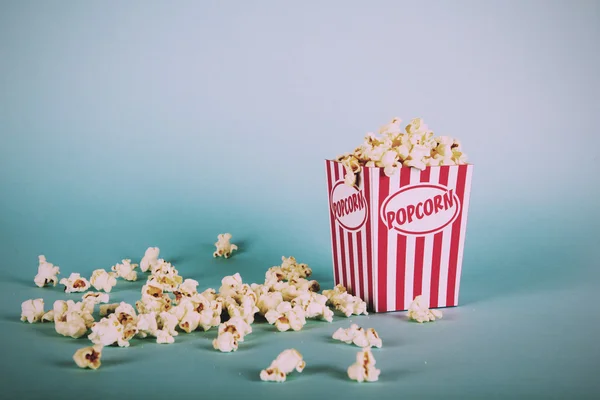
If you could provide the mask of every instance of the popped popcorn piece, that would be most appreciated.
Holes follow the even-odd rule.
[[[180,306],[184,311],[183,317],[180,320],[178,325],[181,329],[187,333],[190,333],[194,331],[199,327],[200,321],[202,318],[201,314],[195,311],[194,305],[190,302],[186,302]]]
[[[145,338],[148,336],[152,336],[156,337],[158,329],[157,316],[155,312],[151,312],[147,314],[139,314],[137,319],[137,323],[136,327],[138,332],[137,336],[141,338]]]
[[[120,277],[128,281],[137,281],[137,273],[135,269],[139,264],[132,264],[130,259],[124,259],[120,262],[111,267],[111,270],[117,274],[117,277]]]
[[[100,316],[104,317],[115,312],[115,311],[120,304],[118,303],[114,303],[110,304],[101,304],[99,307],[99,312]]]
[[[78,349],[73,356],[73,359],[79,368],[89,368],[94,370],[98,369],[101,365],[101,360],[103,345],[94,345],[92,346],[86,347]]]
[[[68,312],[62,315],[58,320],[56,314],[56,309],[55,311],[54,320],[56,332],[61,335],[74,338],[79,338],[86,334],[88,330],[88,325],[87,327],[86,320],[80,314],[74,311]]]
[[[287,375],[295,370],[301,373],[306,365],[301,354],[295,349],[288,349],[280,353],[267,369],[261,371],[260,376],[261,380],[266,381],[285,382]]]
[[[230,297],[224,299],[224,303],[230,317],[241,317],[249,324],[254,323],[254,316],[260,309],[255,305],[255,301],[253,297],[249,296],[243,296],[237,301]]]
[[[175,340],[173,336],[167,331],[163,330],[160,330],[156,331],[156,338],[157,338],[156,342],[159,344],[170,344],[174,343]]]
[[[218,335],[216,339],[213,340],[213,348],[222,352],[230,352],[238,350],[238,342],[235,338],[235,335],[231,332],[226,331]]]
[[[353,296],[348,293],[343,285],[339,284],[331,290],[325,290],[321,293],[328,298],[327,304],[334,306],[336,310],[340,311],[347,317],[353,314],[356,315],[362,315],[360,314],[368,315],[366,302],[356,296]]]
[[[90,302],[78,302],[76,303],[72,300],[62,301],[64,300],[56,300],[53,305],[53,318],[55,326],[55,330],[58,334],[74,338],[78,338],[86,334],[88,329],[94,324],[94,319],[92,315],[94,304]]]
[[[90,279],[91,285],[97,290],[103,290],[108,293],[111,292],[112,288],[117,284],[116,273],[110,272],[110,273],[103,269],[94,270]]]
[[[434,321],[442,318],[442,312],[438,310],[429,310],[426,300],[420,295],[415,297],[415,298],[408,308],[408,318],[415,321],[420,323]]]
[[[292,307],[298,305],[304,312],[306,318],[318,318],[332,323],[334,313],[326,304],[328,299],[324,295],[313,292],[305,292],[291,300]]]
[[[224,277],[221,281],[221,286],[219,289],[219,295],[222,297],[235,297],[243,284],[241,276],[238,272],[235,275],[229,276]]]
[[[153,283],[157,286],[161,287],[163,291],[168,292],[173,292],[177,290],[179,286],[183,282],[183,278],[179,276],[178,271],[172,264],[167,262],[163,260],[159,260],[159,262],[148,279],[146,283]]]
[[[117,319],[123,327],[122,344],[120,342],[119,346],[124,347],[129,347],[129,341],[138,333],[137,324],[137,316],[134,308],[129,303],[121,302],[112,315],[115,315]]]
[[[373,347],[382,348],[382,340],[373,328],[364,329],[353,323],[348,329],[339,328],[333,335],[333,339],[342,341],[348,344],[353,343],[357,346],[362,347]]]
[[[30,323],[40,322],[45,314],[44,307],[44,301],[41,297],[37,299],[30,299],[23,302],[21,306],[22,311],[21,314],[21,321],[26,321]]]
[[[173,292],[175,296],[175,301],[178,302],[180,301],[182,297],[191,297],[198,293],[197,290],[197,286],[200,284],[196,280],[190,279],[185,279],[176,291]]]
[[[371,348],[364,348],[363,350],[357,353],[356,362],[350,366],[347,370],[348,377],[359,382],[373,382],[378,380],[381,371],[375,367],[376,362],[370,349]]]
[[[84,301],[89,301],[93,303],[94,305],[102,303],[108,303],[109,299],[109,293],[93,292],[89,291],[91,292],[86,292],[82,297],[83,302]]]
[[[239,317],[232,317],[227,321],[219,325],[218,333],[221,334],[225,332],[229,332],[232,333],[238,342],[243,342],[245,335],[252,333],[252,329],[250,325],[243,318]]]
[[[68,278],[62,278],[59,282],[60,284],[65,286],[64,293],[86,292],[90,287],[90,283],[86,278],[81,277],[79,273],[71,273]]]
[[[172,300],[167,293],[163,292],[162,284],[155,281],[148,281],[147,284],[142,287],[142,298],[135,303],[139,313],[148,313],[153,311],[157,313],[164,311],[169,311],[172,307]]]
[[[140,263],[140,269],[142,272],[146,272],[149,270],[152,272],[155,266],[158,265],[158,257],[160,251],[158,247],[149,247],[145,252],[144,256]]]
[[[164,311],[158,314],[158,319],[157,319],[159,330],[163,330],[172,336],[178,336],[178,331],[177,333],[176,328],[179,322],[176,316],[168,312]]]
[[[128,347],[130,343],[126,340],[124,340],[124,326],[119,321],[116,314],[114,313],[93,324],[91,328],[92,332],[87,338],[95,344],[100,344],[104,346],[109,346],[115,343],[117,343],[119,347]]]
[[[234,250],[236,250],[239,248],[234,244],[230,244],[230,240],[232,236],[229,232],[224,234],[218,234],[218,240],[215,244],[217,250],[213,253],[213,257],[222,256],[226,258],[229,258]]]
[[[55,287],[58,281],[57,275],[60,273],[60,268],[47,261],[44,255],[39,255],[38,258],[39,264],[38,268],[38,272],[34,279],[34,283],[39,287],[45,287],[51,283]]]
[[[41,319],[41,322],[54,322],[54,310],[50,310],[44,314]]]
[[[267,312],[276,308],[279,304],[283,302],[283,296],[281,292],[266,292],[268,293],[261,294],[258,299],[257,304],[258,309],[260,314],[264,316]]]
[[[292,307],[291,303],[287,302],[283,302],[278,305],[276,309],[268,311],[265,315],[265,317],[270,325],[274,324],[279,331],[286,331],[290,329],[297,331],[301,330],[306,323],[303,309],[299,306]]]
[[[265,279],[265,284],[269,285],[269,286],[283,280],[291,280],[303,278],[304,279],[309,277],[312,273],[312,271],[307,264],[302,263],[298,263],[294,256],[286,257],[282,255],[282,265],[272,267],[266,272]]]

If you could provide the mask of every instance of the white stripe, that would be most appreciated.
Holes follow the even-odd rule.
[[[461,277],[463,257],[468,211],[470,197],[471,183],[472,178],[473,166],[469,165],[467,169],[464,192],[462,207],[462,212],[460,234],[459,246],[458,251],[457,272],[456,276],[455,297],[455,304],[458,305],[459,291]]]
[[[360,292],[359,275],[358,249],[358,247],[362,244],[358,242],[358,232],[352,232],[353,246],[353,253],[352,258],[354,261],[354,265],[349,266],[354,269],[354,279],[352,283],[353,287],[353,292],[355,296],[362,298],[362,293]]]
[[[348,238],[348,231],[342,228],[342,239],[344,246],[344,255],[343,253],[344,261],[341,267],[345,270],[346,276],[346,288],[353,294],[353,289],[350,272],[350,256],[349,258],[350,250],[350,244]],[[343,181],[345,173],[344,166],[340,163],[339,167],[340,171],[340,176]]]
[[[408,309],[409,304],[412,302],[413,298],[414,278],[416,246],[416,237],[412,235],[408,235],[406,241],[405,264],[404,298],[404,309]],[[409,185],[419,184],[420,180],[420,175],[421,171],[415,168],[410,168],[410,178]]]
[[[433,251],[434,234],[425,235],[424,252],[423,270],[422,293],[423,299],[426,299],[427,304],[431,304],[430,300],[431,292],[431,278],[433,255]],[[439,183],[439,167],[432,167],[430,174],[430,183],[437,184]]]
[[[338,274],[339,281],[335,283],[336,285],[342,283],[341,264],[342,257],[341,248],[341,239],[339,235],[339,224],[336,219],[334,234],[336,238],[337,247],[336,250],[337,259],[338,263],[337,263],[336,267]],[[337,167],[337,163],[332,163],[332,172],[331,172],[334,186],[337,183],[335,179],[335,172]]]
[[[442,250],[440,269],[439,289],[438,296],[438,304],[440,308],[446,306],[446,298],[449,268],[450,252],[452,233],[452,228],[453,224],[449,224],[443,231]],[[455,189],[457,181],[457,166],[449,166],[448,187],[450,189]]]
[[[386,278],[387,290],[387,294],[386,299],[387,307],[386,311],[391,311],[395,310],[397,292],[396,289],[397,261],[397,243],[398,235],[395,230],[389,230],[387,236],[388,244],[387,267],[387,274]],[[400,176],[400,168],[389,178],[389,191],[388,196],[393,194],[399,190]]]
[[[367,246],[367,242],[370,238],[367,237],[367,225],[365,222],[365,226],[361,229],[362,235],[362,240],[360,244],[362,251],[362,258],[361,263],[362,261],[363,283],[363,289],[362,298],[365,302],[369,303],[370,299],[368,293],[368,275]],[[369,208],[367,208],[367,212],[371,212]],[[359,275],[357,279],[361,279]],[[363,194],[364,192],[364,185],[363,187]],[[365,199],[368,201],[370,199]]]
[[[374,309],[377,310],[379,306],[378,299],[378,254],[379,250],[378,246],[379,242],[379,237],[378,233],[379,225],[379,170],[371,167],[370,172],[371,193],[370,191],[371,208],[370,209],[372,221],[371,229],[372,235],[372,271],[373,293],[373,299]]]

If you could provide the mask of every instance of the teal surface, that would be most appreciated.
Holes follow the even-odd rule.
[[[1,399],[303,398],[600,399],[600,323],[597,310],[600,290],[598,148],[600,5],[596,1],[525,1],[385,2],[332,1],[276,2],[156,2],[0,1],[0,351]],[[130,348],[106,348],[99,371],[77,369],[71,354],[90,341],[57,336],[52,325],[20,323],[20,302],[42,296],[48,307],[57,299],[79,298],[55,288],[38,289],[33,283],[39,253],[61,268],[62,275],[109,267],[125,257],[138,262],[148,246],[158,246],[183,276],[199,280],[201,289],[218,288],[221,277],[239,272],[247,283],[262,281],[265,270],[291,255],[309,264],[324,288],[333,285],[324,160],[356,147],[365,133],[395,118],[423,117],[435,133],[458,137],[475,165],[459,307],[444,310],[443,320],[423,325],[407,322],[404,312],[309,322],[302,332],[275,332],[271,326],[258,323],[236,353],[223,354],[210,347],[216,331],[181,334],[173,345],[157,345],[151,340],[133,340]],[[330,340],[335,329],[355,323],[377,329],[385,346],[373,351],[382,373],[379,382],[360,384],[348,380],[345,373],[359,348]],[[282,384],[260,382],[258,375],[281,350],[294,347],[303,354],[308,367]],[[228,260],[211,258],[217,233],[230,232],[241,250]],[[142,283],[118,283],[111,300],[136,301]]]

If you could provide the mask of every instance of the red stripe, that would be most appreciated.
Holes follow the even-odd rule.
[[[354,248],[355,244],[353,240],[352,232],[348,232],[347,236],[348,240],[349,267],[350,271],[350,278],[348,290],[350,293],[356,296],[357,295],[356,290],[357,285],[356,284],[354,268]]]
[[[450,248],[450,254],[446,301],[446,306],[455,306],[456,304],[455,294],[459,246],[461,230],[462,208],[457,218],[454,222],[452,228],[452,232]],[[458,176],[457,180],[456,193],[462,205],[464,194],[467,171],[467,165],[460,165],[458,168]]]
[[[377,266],[378,276],[377,284],[378,294],[377,311],[387,311],[387,289],[386,282],[387,278],[388,238],[388,229],[378,212],[378,262]],[[389,194],[389,178],[383,173],[383,169],[379,169],[379,196],[377,210],[379,211],[383,202]]]
[[[406,282],[406,258],[407,236],[399,234],[397,236],[396,272],[396,299],[395,310],[404,310],[405,280]],[[402,167],[400,170],[400,178],[399,187],[401,188],[410,184],[411,167]]]
[[[371,309],[374,310],[373,285],[373,274],[372,246],[371,223],[372,213],[370,193],[371,193],[371,189],[370,176],[371,170],[363,167],[363,173],[365,196],[367,206],[368,216],[366,223],[366,236],[367,244],[366,248],[367,252],[367,287],[369,304]]]
[[[433,253],[431,278],[430,293],[430,307],[434,308],[438,307],[439,284],[440,274],[440,270],[442,247],[443,232],[442,231],[435,234],[434,237]],[[448,166],[440,166],[439,183],[442,185],[447,186],[448,182],[449,168]]]
[[[342,280],[342,285],[346,288],[348,288],[348,279],[346,269],[346,248],[344,240],[344,230],[340,225],[339,229],[339,233],[341,253],[341,266],[342,272],[341,276]],[[336,169],[336,177],[338,176],[343,177],[344,171],[343,167],[340,162]],[[342,178],[337,178],[340,179]]]
[[[364,277],[364,273],[363,268],[364,268],[363,261],[362,241],[363,239],[362,230],[357,232],[357,239],[358,261],[358,268],[359,278],[358,276],[359,282],[356,286],[359,290],[360,297],[364,300],[365,296],[364,285],[363,281]]]
[[[339,282],[337,251],[337,241],[335,231],[335,218],[331,209],[331,194],[333,186],[332,175],[330,169],[332,165],[333,161],[326,161],[327,169],[327,174],[329,194],[330,210],[331,232],[332,239],[333,257],[334,281],[334,286],[338,284]]]
[[[425,237],[416,237],[415,258],[414,278],[413,285],[413,299],[417,296],[422,294],[423,276],[424,253],[425,241]],[[420,173],[420,182],[425,183],[430,181],[431,167],[428,167]]]

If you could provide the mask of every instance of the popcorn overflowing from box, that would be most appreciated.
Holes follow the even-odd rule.
[[[435,137],[421,119],[414,119],[403,129],[399,118],[395,118],[380,129],[378,135],[371,133],[366,135],[364,143],[353,151],[326,162],[329,200],[334,283],[343,285],[349,293],[365,300],[372,311],[379,312],[406,310],[415,297],[421,295],[432,308],[458,305],[458,299],[473,165],[467,163],[459,141],[445,136]]]

